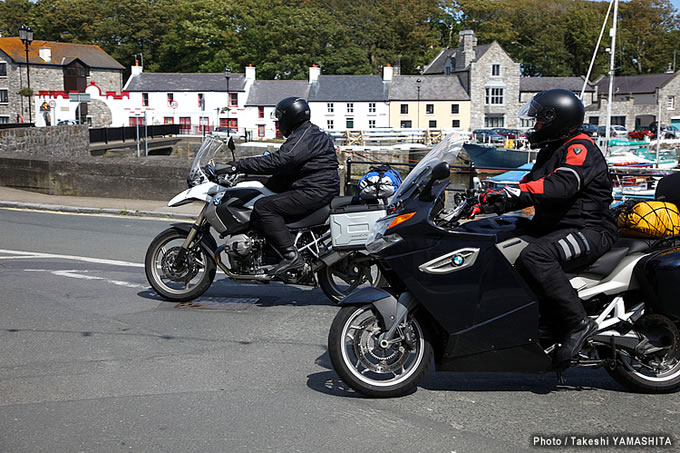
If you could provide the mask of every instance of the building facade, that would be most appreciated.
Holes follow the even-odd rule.
[[[71,92],[82,92],[94,82],[103,92],[110,92],[119,95],[122,88],[124,67],[97,46],[43,41],[34,41],[29,45],[28,64],[30,87],[35,95],[31,97],[20,96],[19,91],[28,86],[25,46],[18,37],[0,38],[0,123],[27,121],[31,117],[38,126],[49,124],[62,119],[66,119],[77,110],[83,121],[93,122],[87,104],[50,106],[49,97],[46,93],[63,93],[62,98]]]

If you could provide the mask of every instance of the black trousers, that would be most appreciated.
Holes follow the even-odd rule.
[[[251,225],[263,232],[271,243],[280,250],[294,245],[294,239],[286,224],[297,221],[330,203],[331,199],[335,196],[335,192],[320,192],[314,189],[297,189],[261,198],[255,202],[251,219]]]
[[[558,334],[566,333],[585,317],[586,313],[575,289],[571,286],[567,274],[583,270],[612,247],[615,238],[611,233],[586,228],[582,229],[562,229],[540,236],[522,251],[516,263],[516,267],[538,298],[542,322],[552,325]]]

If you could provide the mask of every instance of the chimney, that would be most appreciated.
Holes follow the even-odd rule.
[[[459,46],[456,57],[456,70],[461,70],[467,68],[475,58],[475,48],[477,45],[477,41],[473,30],[464,30],[459,33],[460,37]]]
[[[132,66],[131,69],[131,76],[134,76],[142,73],[143,71],[143,67],[139,65],[139,64],[138,60],[135,60],[135,66]]]
[[[672,73],[670,74],[674,73],[673,68],[673,64],[671,63],[669,63],[667,68],[666,73]]]
[[[51,60],[51,49],[48,47],[43,47],[39,48],[39,54],[40,58],[44,60],[46,62],[50,62]]]
[[[249,64],[249,66],[245,68],[245,74],[246,82],[251,82],[255,80],[256,78],[256,67],[252,66],[252,64]]]
[[[315,64],[313,64],[309,69],[309,83],[312,83],[317,82],[321,71],[319,67]]]
[[[393,80],[394,68],[389,64],[387,64],[387,65],[383,67],[383,81],[387,82]]]

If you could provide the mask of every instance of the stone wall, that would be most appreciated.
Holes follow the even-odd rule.
[[[52,126],[39,128],[33,127],[6,129],[0,129],[0,153],[12,155],[24,154],[28,155],[73,157],[90,156],[89,147],[89,134],[87,126]]]
[[[178,193],[186,189],[186,177],[192,161],[167,158],[148,158],[144,159],[130,158],[60,157],[48,156],[11,155],[0,153],[0,185],[48,194],[93,197],[107,197],[137,199],[168,200]]]
[[[661,88],[660,93],[662,105],[661,118],[661,124],[671,124],[671,118],[680,118],[680,72],[677,72],[673,78],[663,87]],[[674,108],[671,110],[667,108],[668,96],[675,96],[674,104]]]
[[[8,89],[8,103],[4,104],[0,104],[0,116],[9,117],[9,123],[15,123],[18,115],[23,115],[28,122],[28,98],[23,98],[23,109],[22,111],[21,97],[18,93],[21,88],[26,86],[26,68],[12,63],[12,61],[4,52],[0,51],[0,61],[7,62],[7,77],[0,77],[0,89]]]

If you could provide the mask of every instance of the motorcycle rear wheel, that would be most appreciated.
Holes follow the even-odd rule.
[[[356,289],[366,285],[378,287],[385,283],[384,278],[378,266],[366,260],[367,256],[358,252],[355,252],[330,266],[324,266],[321,270],[317,272],[317,280],[321,289],[331,301],[337,304],[346,296]]]
[[[607,369],[608,373],[619,383],[631,391],[643,393],[670,393],[680,388],[680,333],[676,325],[669,319],[661,315],[654,314],[643,316],[636,324],[636,330],[652,340],[658,346],[664,346],[666,350],[653,354],[645,355],[622,349],[618,349],[617,366],[613,369]]]
[[[401,326],[394,339],[402,338],[385,349],[378,344],[378,336],[385,331],[380,327],[379,315],[371,304],[362,306],[349,306],[342,308],[333,321],[328,338],[328,349],[333,367],[343,381],[354,390],[370,397],[394,397],[404,395],[414,388],[426,373],[432,360],[433,352],[428,336],[428,331],[416,317],[412,316]],[[410,341],[406,342],[405,335],[410,337]]]
[[[215,278],[216,266],[213,260],[196,240],[187,251],[183,260],[178,262],[178,254],[187,236],[187,232],[177,228],[170,228],[157,235],[149,246],[145,259],[145,271],[148,281],[156,292],[164,299],[175,302],[182,302],[195,299],[203,294],[210,286]]]

